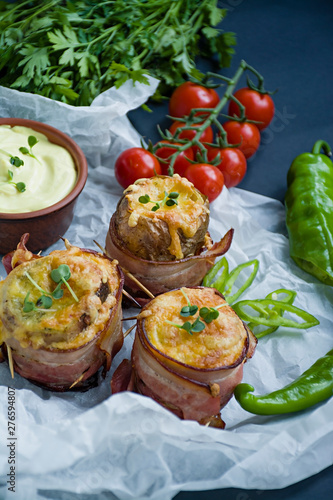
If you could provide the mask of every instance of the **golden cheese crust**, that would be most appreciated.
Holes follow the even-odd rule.
[[[234,365],[244,354],[244,347],[248,343],[247,332],[243,323],[233,310],[219,294],[212,288],[185,288],[171,291],[158,296],[148,304],[143,312],[144,330],[149,342],[161,353],[184,364],[201,369],[212,369]],[[200,311],[201,307],[218,308],[219,316],[205,327],[201,332],[191,334],[184,330],[170,324],[169,322],[182,325],[187,321],[193,321],[198,317],[198,313],[191,317],[181,317],[180,309],[188,304],[182,289],[192,305],[197,305]]]
[[[64,349],[64,350],[77,348],[93,339],[98,332],[102,331],[110,315],[110,311],[116,303],[116,294],[120,284],[120,278],[117,268],[117,262],[107,259],[96,253],[82,250],[74,246],[66,250],[53,251],[47,256],[20,264],[0,284],[0,344],[5,341],[10,343],[10,339],[16,339],[22,347]],[[57,285],[51,278],[51,271],[58,268],[62,263],[69,266],[71,274],[68,283],[77,297],[77,302],[66,286],[62,283],[63,297],[59,299],[53,299],[51,308],[42,311],[37,308],[29,312],[23,312],[24,302],[29,292],[28,300],[35,304],[43,293],[31,282],[26,273],[31,277],[40,288],[49,293],[53,292]]]
[[[149,260],[170,260],[179,259],[198,253],[204,244],[209,220],[209,208],[207,199],[186,179],[176,174],[172,177],[164,176],[157,176],[147,179],[142,179],[128,187],[118,205],[116,226],[119,237],[130,251],[139,257]],[[167,193],[178,192],[177,204],[170,206],[164,203],[155,212],[152,209],[156,201],[161,202]],[[144,204],[139,201],[140,196],[149,196],[152,201]]]

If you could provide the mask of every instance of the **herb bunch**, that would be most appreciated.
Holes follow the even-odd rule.
[[[38,0],[28,0],[11,4],[0,3],[0,85],[38,94],[75,105],[89,105],[97,95],[112,86],[119,87],[129,79],[143,83],[148,83],[146,75],[150,74],[162,81],[155,96],[156,100],[189,77],[201,80],[203,76],[196,67],[195,58],[199,53],[204,56],[216,56],[220,67],[228,67],[234,51],[235,37],[233,33],[222,32],[217,26],[224,18],[227,11],[218,7],[218,0],[118,0],[97,2],[92,0],[71,1],[57,0],[44,1]]]

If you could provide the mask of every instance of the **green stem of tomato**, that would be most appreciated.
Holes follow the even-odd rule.
[[[211,75],[217,78],[219,78],[228,83],[224,95],[214,109],[210,110],[203,110],[210,114],[205,119],[199,127],[194,127],[190,125],[183,127],[187,130],[195,130],[196,132],[195,136],[190,141],[184,141],[184,144],[176,147],[177,151],[170,156],[170,163],[168,169],[168,175],[172,176],[174,173],[174,166],[176,159],[180,153],[195,145],[199,146],[203,151],[204,147],[199,140],[204,130],[205,130],[214,123],[220,128],[217,118],[221,111],[231,98],[233,99],[232,95],[235,88],[243,73],[247,70],[253,73],[258,78],[259,86],[262,85],[263,77],[253,68],[242,59],[235,74],[232,79],[212,73]],[[177,131],[173,139],[178,140],[178,135],[183,131],[180,128],[178,133]],[[155,150],[162,146],[162,143],[157,143],[154,148]],[[189,119],[194,118],[194,114],[199,109],[195,109]],[[164,138],[169,139],[166,135]]]

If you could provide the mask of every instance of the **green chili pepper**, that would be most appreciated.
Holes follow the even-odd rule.
[[[243,383],[238,385],[235,389],[234,394],[236,399],[242,408],[251,413],[262,415],[268,415],[281,414],[295,412],[308,408],[329,398],[333,395],[333,349],[324,356],[318,359],[314,364],[292,383],[279,390],[263,396],[256,396],[251,393],[255,390],[251,385]]]
[[[291,165],[287,177],[287,190],[285,198],[286,214],[286,223],[289,235],[289,241],[290,255],[299,267],[311,274],[326,284],[333,285],[333,162],[327,157],[332,154],[330,146],[324,141],[320,140],[313,145],[312,153],[304,153],[295,158]],[[322,148],[326,154],[319,154]]]

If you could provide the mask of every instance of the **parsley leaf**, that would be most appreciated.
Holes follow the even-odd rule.
[[[200,53],[213,59],[217,56],[220,67],[229,65],[234,52],[235,38],[232,33],[223,32],[219,29],[228,9],[219,9],[217,0],[180,0],[169,2],[162,0],[139,0],[131,2],[120,0],[94,2],[87,0],[60,2],[56,0],[46,1],[32,0],[23,2],[1,3],[0,16],[0,85],[38,94],[75,105],[89,105],[98,94],[113,86],[119,87],[129,80],[148,85],[148,75],[152,75],[161,82],[154,98],[158,100],[176,86],[191,77],[201,80],[204,76],[196,67],[195,57]]]

